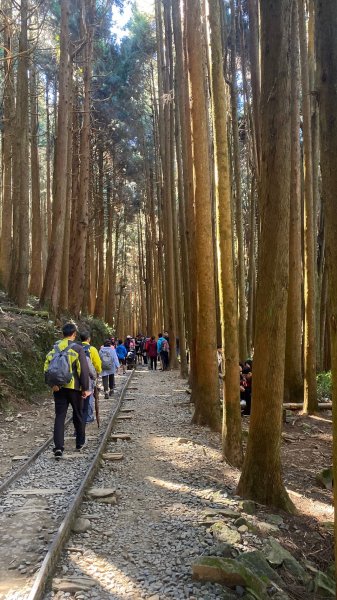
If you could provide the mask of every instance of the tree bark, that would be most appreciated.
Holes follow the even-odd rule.
[[[330,307],[330,328],[332,371],[332,399],[333,421],[333,476],[337,482],[337,260],[336,241],[337,217],[335,196],[337,184],[337,40],[336,36],[337,26],[337,3],[333,0],[316,0],[315,4],[316,10],[318,45],[317,43],[318,82],[320,122],[320,143],[323,200],[326,219],[326,257],[328,272]],[[337,537],[337,488],[335,484],[334,489],[335,532],[335,548]],[[335,569],[337,574],[337,553],[335,549]]]
[[[105,311],[104,302],[104,284],[105,280],[104,259],[104,241],[105,233],[104,235],[105,228],[104,221],[104,200],[103,195],[104,191],[103,156],[103,150],[100,146],[98,149],[98,192],[96,196],[96,200],[98,224],[98,232],[97,242],[99,262],[98,265],[98,279],[97,292],[94,315],[99,318],[104,318]]]
[[[48,305],[55,315],[59,306],[61,269],[62,264],[67,188],[67,179],[65,175],[67,171],[68,125],[68,117],[70,101],[69,84],[69,0],[62,0],[61,7],[60,57],[59,76],[59,98],[57,128],[57,135],[55,153],[54,190],[52,227],[51,240],[49,248],[46,272],[41,298],[41,305]]]
[[[223,68],[221,36],[221,20],[219,0],[209,0],[209,11],[211,54],[211,82],[214,129],[214,138],[216,182],[216,209],[219,281],[219,289],[222,337],[222,344],[225,360],[225,378],[223,388],[223,415],[222,438],[223,454],[228,463],[239,468],[242,464],[243,458],[241,432],[240,385],[238,372],[239,356],[235,277],[234,272],[234,259],[232,251],[232,219],[230,173],[228,157],[226,111],[227,106]]]
[[[91,89],[90,91],[92,68],[93,38],[94,16],[95,9],[93,0],[85,0],[82,8],[83,12],[82,17],[82,27],[85,40],[83,74],[84,95],[83,104],[83,117],[80,144],[80,154],[81,158],[79,182],[79,191],[77,209],[77,227],[74,260],[73,287],[77,292],[70,297],[69,305],[72,315],[79,317],[83,301],[85,284],[85,275],[86,253],[88,229],[88,218],[90,167],[90,107]]]
[[[302,90],[303,132],[304,167],[304,309],[305,313],[304,324],[304,411],[312,415],[317,409],[316,361],[316,328],[315,263],[315,233],[316,227],[314,222],[312,160],[311,112],[309,86],[308,56],[304,0],[298,0],[301,68]]]
[[[42,230],[41,207],[40,182],[40,173],[38,143],[38,128],[39,124],[38,117],[38,96],[35,65],[33,63],[30,70],[30,100],[31,122],[31,189],[32,211],[32,246],[31,269],[30,294],[39,297],[41,292],[43,275],[42,268]]]
[[[235,196],[236,208],[235,212],[236,220],[236,228],[238,255],[238,297],[239,319],[239,352],[240,360],[243,361],[247,358],[246,316],[245,277],[244,237],[243,230],[242,203],[240,156],[237,102],[238,102],[237,93],[236,51],[236,27],[235,4],[234,0],[231,0],[231,97],[232,119],[233,147],[234,179],[235,179]]]
[[[20,308],[26,306],[28,298],[30,247],[29,191],[29,165],[28,118],[29,108],[28,104],[29,100],[28,85],[28,0],[22,0],[20,9],[21,21],[21,28],[19,42],[19,55],[17,81],[17,128],[16,135],[18,147],[18,155],[20,162],[20,183],[18,201],[19,219],[18,232],[19,230],[18,259],[16,277],[16,286],[14,299]]]
[[[11,29],[12,11],[12,2],[9,0],[4,0],[2,5],[4,22],[3,36],[4,50],[4,76],[5,82],[3,96],[3,136],[2,140],[3,162],[2,196],[3,200],[2,205],[2,222],[0,246],[0,286],[8,289],[11,266],[12,244],[12,229],[13,215],[12,192],[12,146],[13,142],[12,135],[14,120],[14,88],[12,58],[12,33]]]
[[[290,78],[291,0],[261,0],[261,63],[262,67],[261,90],[261,113],[264,117],[261,127],[261,176],[260,199],[261,221],[256,308],[255,346],[253,372],[253,387],[252,408],[247,450],[238,489],[240,495],[254,499],[261,503],[291,510],[292,505],[282,481],[280,454],[284,376],[289,248],[290,147]]]
[[[299,102],[300,84],[299,51],[298,11],[296,1],[292,8],[292,47],[291,70],[291,164],[290,221],[289,246],[289,278],[285,366],[285,379],[284,402],[301,402],[303,397],[302,346],[302,250],[301,227],[301,161],[300,138],[300,107]]]
[[[205,94],[205,81],[203,47],[200,41],[202,37],[201,12],[199,0],[187,0],[186,5],[187,9],[186,18],[187,28],[188,62],[191,83],[192,101],[191,111],[193,134],[195,186],[195,215],[196,221],[195,246],[197,250],[196,261],[196,276],[198,292],[198,304],[196,350],[198,375],[194,394],[195,402],[195,410],[193,421],[198,424],[207,425],[214,429],[220,429],[218,370],[216,348],[216,319],[213,242],[212,235],[212,204],[210,175],[211,169],[209,155],[208,118]]]

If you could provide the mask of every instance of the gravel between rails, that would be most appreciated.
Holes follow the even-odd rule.
[[[64,457],[59,461],[55,461],[52,452],[52,444],[46,449],[20,478],[1,496],[0,511],[0,600],[23,600],[28,597],[34,576],[38,570],[58,529],[72,502],[87,470],[89,464],[93,459],[118,400],[120,390],[126,379],[119,378],[114,398],[105,401],[100,399],[101,413],[101,426],[99,430],[95,422],[87,427],[88,445],[80,452],[75,452],[75,439],[72,435],[73,426],[66,428],[65,450]]]
[[[52,591],[45,595],[45,600],[64,600],[71,597],[80,600],[118,600],[129,599],[166,600],[236,598],[230,591],[225,597],[223,587],[216,584],[194,582],[191,577],[191,565],[198,556],[212,553],[215,543],[211,534],[196,522],[203,509],[215,506],[218,498],[225,498],[233,491],[222,484],[224,465],[221,460],[219,435],[191,424],[191,408],[188,403],[188,396],[184,390],[185,385],[176,372],[151,372],[139,366],[130,385],[136,388],[128,393],[135,400],[123,402],[123,408],[134,409],[132,420],[124,421],[121,431],[132,434],[129,442],[111,442],[108,451],[123,451],[124,459],[119,462],[106,462],[93,481],[93,487],[117,487],[121,495],[117,507],[89,500],[83,502],[81,514],[91,520],[91,528],[83,534],[73,534],[63,555],[53,581]],[[57,591],[57,587],[69,577],[88,577],[93,587],[84,591],[79,588],[76,592]]]

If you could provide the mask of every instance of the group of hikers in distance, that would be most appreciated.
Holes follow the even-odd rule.
[[[91,344],[91,337],[88,331],[79,331],[75,323],[69,322],[62,327],[63,339],[57,342],[46,357],[44,368],[46,382],[53,391],[55,407],[54,438],[54,455],[56,459],[61,459],[64,451],[64,426],[68,408],[70,404],[73,411],[73,421],[75,432],[76,449],[80,451],[86,444],[85,432],[86,424],[95,420],[94,412],[96,407],[97,424],[99,425],[97,408],[99,391],[98,384],[98,376],[102,377],[105,400],[113,396],[115,387],[115,376],[118,372],[126,374],[126,368],[133,368],[137,363],[147,365],[150,371],[157,370],[157,362],[159,357],[161,364],[161,370],[166,371],[169,367],[169,355],[170,349],[168,332],[158,333],[158,339],[140,334],[135,337],[128,335],[124,341],[115,337],[107,338],[99,350]],[[240,397],[243,414],[250,415],[251,405],[252,381],[252,360],[247,360],[244,364],[240,364]],[[179,353],[179,345],[176,339],[177,353]],[[79,332],[80,341],[75,342]]]
[[[72,406],[75,434],[76,450],[80,451],[86,444],[85,432],[86,424],[94,420],[94,404],[99,392],[97,377],[101,374],[105,398],[113,397],[115,385],[115,374],[120,370],[125,375],[127,366],[132,368],[138,362],[148,366],[152,370],[156,370],[159,356],[163,371],[167,370],[169,365],[169,339],[167,333],[159,334],[157,342],[154,336],[146,337],[139,334],[134,338],[130,335],[124,340],[113,337],[106,339],[99,350],[91,344],[91,337],[89,331],[80,331],[80,342],[75,341],[79,332],[75,323],[69,322],[62,327],[63,339],[57,342],[47,355],[44,366],[45,381],[53,390],[55,409],[54,434],[54,444],[53,453],[57,460],[62,457],[64,450],[64,428],[68,407]]]

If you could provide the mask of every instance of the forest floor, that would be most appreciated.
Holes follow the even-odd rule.
[[[125,446],[125,459],[106,474],[99,475],[99,485],[113,477],[122,492],[121,504],[116,514],[108,513],[102,517],[109,531],[102,536],[99,526],[83,536],[77,534],[69,545],[85,549],[77,556],[65,554],[59,576],[83,573],[101,581],[99,591],[77,593],[74,597],[118,600],[126,598],[166,599],[239,597],[239,591],[224,596],[219,585],[192,582],[191,573],[192,564],[198,557],[222,552],[221,545],[211,530],[212,517],[205,517],[205,509],[215,512],[223,504],[247,520],[252,529],[238,534],[234,519],[225,518],[226,527],[234,533],[233,550],[238,553],[262,549],[264,543],[272,535],[303,565],[310,560],[309,569],[325,571],[333,562],[333,533],[330,528],[333,520],[332,491],[321,488],[316,481],[316,474],[331,464],[332,439],[331,434],[331,413],[325,412],[316,417],[306,417],[294,414],[284,426],[282,446],[282,459],[286,486],[298,512],[296,516],[276,512],[259,505],[255,506],[253,515],[247,515],[240,498],[235,495],[240,472],[222,461],[219,434],[190,424],[193,409],[186,391],[186,385],[176,372],[152,373],[143,368],[136,375],[134,401],[135,415],[129,426],[133,442]],[[30,455],[35,447],[52,433],[53,402],[45,399],[36,406],[23,401],[0,413],[0,451],[1,463],[0,480],[10,469],[16,455]],[[292,575],[283,570],[282,575],[289,599],[304,598],[303,589]],[[66,599],[64,592],[54,592],[50,597]],[[249,418],[243,417],[243,430],[248,432]],[[306,598],[323,598],[317,594],[305,592]],[[96,506],[92,509],[97,517],[102,509]],[[83,512],[91,512],[88,503]],[[100,557],[97,564],[93,555]],[[220,516],[213,516],[214,523]]]

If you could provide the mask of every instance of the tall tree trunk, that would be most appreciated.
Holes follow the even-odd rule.
[[[52,311],[56,314],[59,306],[61,269],[62,263],[66,205],[67,191],[67,179],[65,175],[67,171],[68,125],[68,118],[70,101],[69,82],[69,0],[62,0],[61,7],[60,57],[59,76],[59,98],[57,128],[57,134],[55,152],[54,190],[52,228],[45,279],[41,296],[41,304],[49,305]]]
[[[38,116],[38,97],[36,69],[33,63],[30,70],[30,100],[31,122],[31,187],[32,209],[32,246],[31,269],[30,294],[39,297],[42,289],[42,279],[43,275],[42,268],[42,230],[41,207],[40,184],[40,174],[38,144],[38,129],[39,125]]]
[[[247,349],[251,357],[254,343],[253,339],[254,333],[254,320],[255,304],[256,282],[256,242],[257,238],[256,229],[256,181],[253,176],[251,181],[250,204],[250,231],[249,254],[248,290],[248,307],[247,330]]]
[[[3,162],[2,187],[2,222],[0,246],[0,286],[8,289],[11,266],[13,209],[12,198],[12,145],[13,143],[12,134],[14,122],[14,88],[12,60],[11,56],[12,52],[12,33],[11,29],[12,13],[12,4],[11,0],[3,0],[2,6],[4,23],[3,28],[4,62],[4,76],[5,82],[3,94],[3,136],[2,140]]]
[[[205,95],[205,80],[203,47],[200,41],[202,37],[201,12],[199,0],[186,0],[187,11],[186,15],[189,70],[190,76],[192,96],[192,106],[191,110],[193,130],[195,185],[196,247],[197,251],[196,262],[196,275],[198,291],[197,335],[196,344],[196,354],[198,358],[197,388],[194,390],[195,410],[193,421],[200,424],[207,425],[214,429],[219,429],[220,420],[219,409],[219,394],[218,371],[216,347],[216,319],[213,240],[212,235],[212,204],[210,175],[211,169],[209,157],[208,122],[207,106]]]
[[[16,133],[18,145],[18,155],[20,158],[20,188],[18,200],[19,200],[19,239],[18,254],[17,277],[15,294],[14,298],[19,306],[26,306],[28,298],[30,244],[29,194],[29,172],[28,111],[28,101],[29,97],[28,88],[28,0],[21,0],[21,7],[20,11],[21,19],[21,27],[19,43],[19,57],[17,79],[17,129]]]
[[[308,56],[304,0],[298,0],[300,43],[302,89],[303,133],[304,163],[304,306],[305,310],[304,329],[304,404],[303,411],[312,414],[317,410],[316,360],[316,328],[315,283],[315,238],[316,226],[314,222],[313,191],[312,162],[311,110],[310,104],[309,85]]]
[[[240,385],[238,374],[239,353],[236,296],[234,273],[234,258],[232,252],[232,234],[231,193],[229,164],[228,159],[226,111],[226,96],[223,69],[221,34],[221,17],[219,0],[209,0],[209,11],[211,50],[211,82],[214,128],[215,166],[217,175],[216,192],[219,288],[222,334],[222,346],[224,350],[225,362],[225,379],[223,389],[223,425],[222,430],[223,452],[225,459],[234,466],[240,467],[243,460],[241,433]]]
[[[69,278],[70,258],[71,236],[71,219],[72,197],[72,185],[73,179],[72,175],[73,155],[73,134],[72,130],[73,122],[73,113],[75,102],[75,95],[72,84],[73,76],[72,63],[70,59],[69,64],[69,97],[72,98],[71,106],[69,106],[68,116],[67,157],[67,172],[66,176],[67,180],[66,193],[66,198],[64,235],[62,265],[62,271],[60,295],[60,300],[59,302],[61,311],[67,311],[69,303]]]
[[[328,270],[330,305],[330,326],[332,377],[332,407],[333,429],[333,475],[337,482],[337,258],[336,239],[337,223],[336,200],[337,176],[337,40],[336,36],[337,26],[337,3],[333,0],[316,0],[317,37],[318,41],[317,47],[319,107],[320,119],[321,163],[323,200],[326,219],[326,258]],[[334,485],[335,535],[335,571],[337,576],[337,486]]]
[[[249,50],[251,70],[252,101],[253,105],[253,110],[254,124],[256,152],[258,163],[258,169],[256,175],[259,181],[260,164],[261,158],[260,154],[261,144],[260,102],[261,81],[259,50],[259,9],[258,0],[248,0],[249,28]]]
[[[184,75],[183,80],[184,92],[183,96],[184,102],[183,110],[184,114],[182,125],[186,142],[186,163],[184,167],[185,191],[186,202],[185,207],[186,234],[188,246],[190,281],[191,330],[190,341],[190,375],[189,380],[192,390],[192,399],[196,397],[197,391],[198,360],[197,357],[197,330],[198,300],[197,278],[195,276],[197,267],[196,236],[195,201],[194,172],[193,156],[192,133],[192,122],[190,98],[191,89],[189,84],[188,67],[188,40],[187,30],[188,26],[187,11],[187,0],[184,0],[184,17],[183,39],[185,43],[183,45],[183,59]]]
[[[98,149],[98,191],[96,199],[98,226],[98,237],[97,241],[99,254],[98,279],[97,294],[94,313],[96,317],[104,318],[104,283],[105,279],[104,264],[104,236],[105,238],[104,229],[105,231],[104,222],[104,197],[103,199],[104,190],[103,155],[103,150],[100,146]]]
[[[105,321],[109,323],[112,327],[113,323],[114,312],[112,310],[113,299],[115,291],[112,289],[113,269],[113,206],[111,194],[111,183],[110,174],[107,174],[106,179],[107,213],[108,211],[107,220],[107,238],[106,243],[107,247],[106,252],[106,280],[107,278],[105,301]]]
[[[336,36],[337,26],[337,3],[333,0],[315,0],[318,38],[317,53],[320,124],[322,188],[325,215],[326,219],[326,257],[328,272],[330,307],[330,327],[332,374],[333,438],[333,470],[334,480],[337,481],[337,262],[336,239],[337,222],[336,201],[337,173],[337,40]],[[337,534],[337,487],[335,484],[334,489],[335,532],[335,569],[337,574],[337,552],[336,548]]]
[[[289,278],[285,366],[285,381],[284,398],[285,402],[301,402],[303,395],[302,350],[302,252],[301,229],[301,170],[300,131],[300,110],[299,99],[300,85],[298,9],[295,1],[292,8],[292,24],[291,91],[291,174],[290,201],[289,264]]]
[[[236,218],[236,227],[238,254],[238,285],[239,307],[239,355],[241,361],[245,360],[247,356],[246,319],[245,275],[244,239],[243,228],[242,205],[241,175],[240,162],[239,131],[238,132],[237,89],[236,54],[236,27],[235,4],[234,0],[231,0],[231,78],[231,97],[232,119],[233,145],[234,173],[235,182]]]
[[[84,51],[83,80],[84,85],[83,118],[80,143],[80,157],[81,155],[79,186],[79,192],[77,208],[77,228],[74,260],[73,287],[77,292],[70,297],[69,307],[71,311],[75,316],[79,316],[83,301],[85,282],[85,269],[88,228],[88,218],[90,166],[90,102],[91,92],[90,88],[91,82],[92,64],[93,42],[94,13],[95,9],[93,0],[86,0],[82,6],[83,13],[82,18],[83,32],[86,40]]]
[[[260,190],[261,230],[259,252],[254,361],[252,408],[247,450],[238,489],[240,495],[254,499],[264,504],[290,509],[292,505],[282,481],[280,453],[284,383],[287,295],[289,256],[290,141],[290,78],[291,0],[261,0],[261,62],[262,66],[261,111],[264,117],[261,127],[261,186]]]
[[[186,229],[185,218],[185,204],[183,178],[183,169],[181,137],[179,118],[179,107],[176,103],[176,113],[175,124],[177,175],[178,177],[178,201],[179,205],[178,209],[179,223],[178,231],[179,233],[179,243],[177,239],[176,262],[176,269],[177,287],[180,288],[180,301],[178,300],[179,338],[180,354],[180,361],[181,375],[184,379],[188,377],[188,370],[186,346],[186,332],[190,327],[190,285],[188,267],[188,261],[187,242],[185,233]],[[181,255],[181,263],[178,256]]]
[[[190,236],[188,231],[186,217],[189,203],[193,205],[193,187],[189,185],[193,173],[189,172],[189,148],[191,141],[188,137],[189,133],[188,128],[190,124],[190,118],[187,126],[186,120],[185,99],[186,87],[185,78],[187,74],[184,70],[184,52],[182,32],[181,10],[179,0],[172,0],[172,13],[176,60],[175,67],[175,75],[176,83],[175,87],[176,103],[176,136],[178,175],[182,181],[177,181],[180,183],[179,196],[179,227],[183,277],[185,318],[188,346],[191,354],[193,344],[192,327],[192,309],[193,298],[191,290],[190,270],[191,266],[192,258],[189,254],[188,248]]]
[[[52,213],[51,190],[51,139],[50,122],[49,99],[49,87],[50,81],[48,75],[46,77],[45,106],[46,114],[46,204],[47,220],[48,242],[49,245],[51,239],[52,223]]]
[[[172,30],[171,29],[170,10],[171,0],[164,0],[165,45],[165,66],[163,82],[164,86],[164,92],[167,96],[163,110],[166,129],[165,134],[165,161],[163,166],[164,188],[164,233],[165,255],[166,289],[168,316],[167,328],[170,340],[170,364],[171,368],[177,368],[176,349],[176,332],[177,320],[176,297],[174,229],[173,221],[174,185],[174,126],[173,103],[172,93],[173,87]]]

